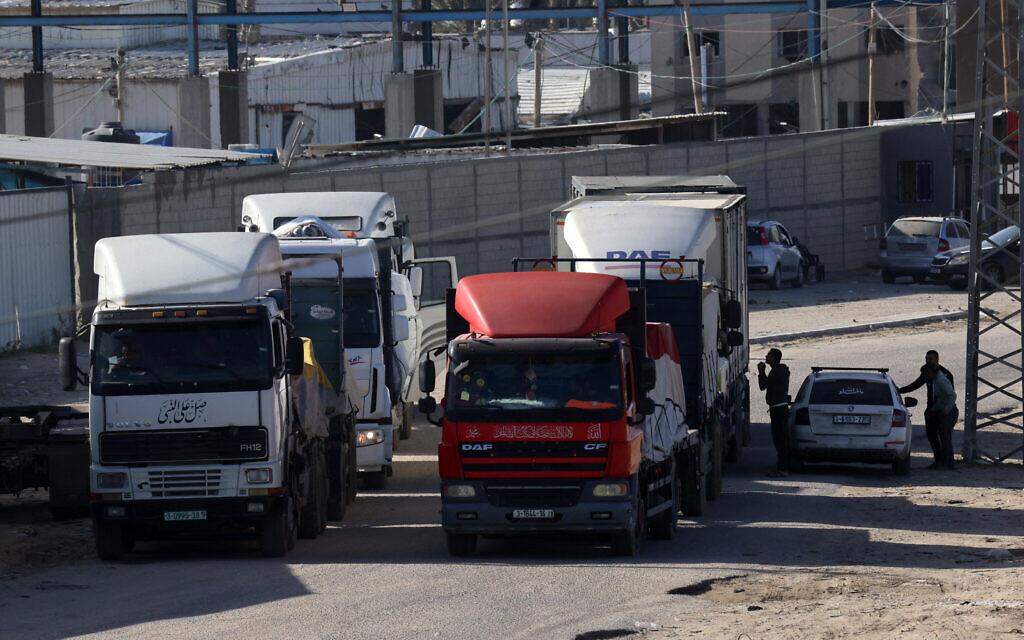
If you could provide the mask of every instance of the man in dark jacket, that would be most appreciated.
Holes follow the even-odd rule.
[[[770,475],[777,476],[784,475],[788,464],[789,441],[788,426],[790,395],[789,391],[790,373],[788,367],[781,363],[782,357],[781,351],[776,348],[771,348],[765,358],[765,362],[758,363],[758,380],[759,388],[766,392],[766,401],[768,405],[771,425],[772,440],[777,452],[776,472]],[[770,373],[765,374],[766,364],[771,368]]]
[[[952,467],[952,447],[946,448],[942,432],[945,423],[937,414],[926,411],[925,418],[926,434],[935,459],[929,469]],[[934,378],[929,376],[928,369],[934,368],[937,374],[945,377],[949,382],[951,387],[955,387],[952,373],[939,364],[939,353],[934,350],[929,350],[926,354],[926,364],[921,368],[919,377],[909,385],[899,388],[898,392],[902,395],[913,392],[926,385],[927,393],[927,406],[931,406],[933,402],[934,390]],[[959,416],[958,410],[954,408],[955,414],[951,417],[954,425]]]

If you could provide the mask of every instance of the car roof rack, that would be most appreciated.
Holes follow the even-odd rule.
[[[824,371],[867,371],[883,373],[889,373],[889,368],[863,367],[811,367],[812,372],[817,373]]]

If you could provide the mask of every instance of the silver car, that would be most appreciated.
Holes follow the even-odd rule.
[[[912,428],[910,408],[918,404],[915,398],[902,399],[886,369],[812,368],[812,372],[804,381],[791,407],[789,423],[790,437],[789,466],[795,471],[800,470],[805,462],[861,462],[891,464],[896,475],[906,475],[910,469]]]
[[[882,282],[893,283],[899,276],[911,276],[916,283],[924,282],[929,276],[933,259],[937,254],[969,245],[969,228],[966,222],[959,218],[943,217],[902,217],[895,221],[880,242],[880,258]]]
[[[784,282],[790,282],[796,288],[803,287],[807,273],[807,266],[797,245],[796,238],[791,235],[783,225],[775,221],[748,221],[748,276],[750,281],[767,282],[772,289],[779,289]]]

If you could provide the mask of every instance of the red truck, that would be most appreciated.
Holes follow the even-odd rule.
[[[684,388],[674,333],[668,324],[647,324],[644,287],[629,288],[623,279],[605,274],[553,272],[519,272],[465,277],[448,296],[447,366],[440,419],[435,421],[436,401],[431,395],[420,400],[420,410],[443,429],[439,452],[443,524],[451,556],[473,554],[478,536],[566,532],[609,536],[615,554],[636,556],[648,532],[659,538],[673,538],[679,511],[698,516],[705,506],[704,468],[699,431],[686,426]],[[421,363],[420,387],[427,395],[433,391],[435,375],[432,361]]]

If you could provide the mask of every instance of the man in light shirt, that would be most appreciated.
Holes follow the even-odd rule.
[[[939,449],[935,454],[935,462],[928,468],[953,470],[954,464],[952,437],[953,429],[957,421],[959,414],[956,404],[956,394],[952,385],[946,376],[942,374],[937,366],[926,365],[922,372],[931,389],[929,402],[925,412],[925,420],[934,420],[938,428]]]

